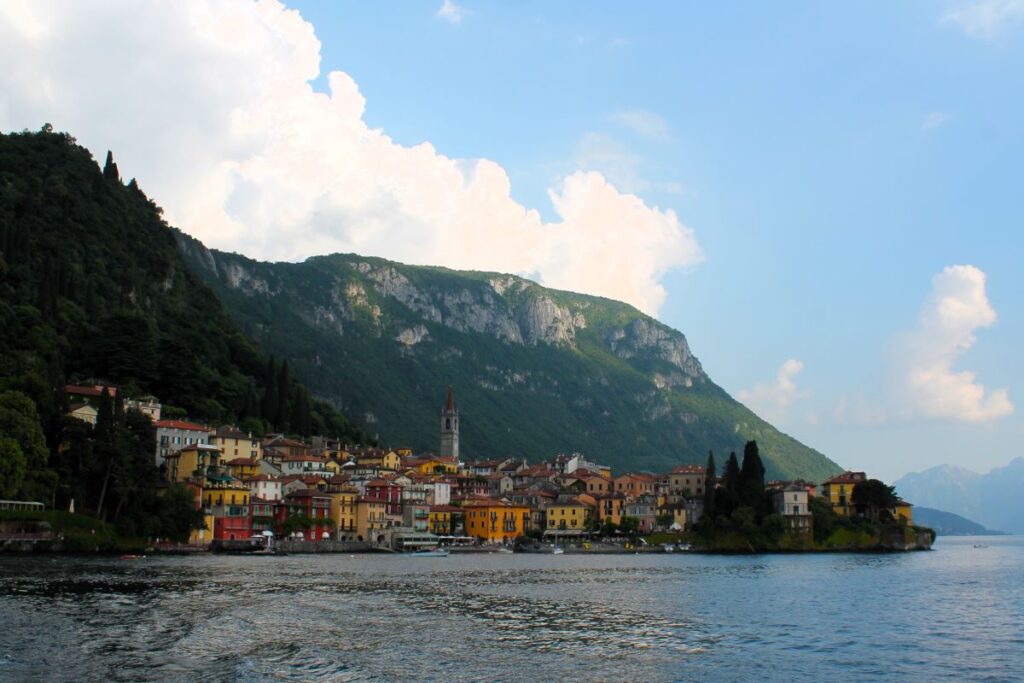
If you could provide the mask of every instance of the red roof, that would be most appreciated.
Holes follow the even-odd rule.
[[[170,420],[158,420],[153,424],[157,428],[176,429],[190,431],[195,431],[210,432],[209,427],[186,421],[169,419]]]
[[[832,477],[824,482],[827,484],[836,484],[857,483],[866,481],[866,474],[862,472],[847,471],[843,473]]]
[[[226,462],[225,464],[230,465],[257,465],[257,460],[249,458],[239,457]]]
[[[671,470],[671,473],[676,474],[705,474],[705,466],[697,465],[687,464],[689,465],[682,465],[675,467]]]
[[[446,406],[446,411],[454,411],[455,407],[454,396],[452,387],[448,386],[448,390]]]

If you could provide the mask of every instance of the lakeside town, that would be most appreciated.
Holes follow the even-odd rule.
[[[412,449],[353,446],[321,435],[302,440],[279,432],[258,437],[230,425],[211,426],[183,419],[165,418],[157,398],[124,399],[124,407],[150,417],[155,433],[154,463],[165,486],[183,485],[190,493],[197,516],[187,543],[152,538],[158,550],[267,550],[275,538],[307,552],[370,550],[413,551],[441,548],[591,549],[600,547],[645,550],[686,548],[686,534],[698,526],[716,489],[724,496],[730,474],[715,478],[713,457],[708,465],[681,464],[666,472],[613,472],[609,466],[588,460],[583,454],[560,454],[532,465],[525,457],[462,461],[459,450],[459,412],[450,387],[439,418],[439,453],[416,453]],[[868,481],[865,473],[848,471],[821,482],[764,480],[762,497],[787,537],[810,539],[814,525],[813,502],[822,501],[837,516],[849,518],[865,515],[853,490]],[[68,384],[69,416],[95,426],[102,401],[116,395],[116,386]],[[912,504],[897,498],[883,513],[890,522],[912,526]],[[3,501],[7,509],[42,509],[42,503]],[[669,540],[657,547],[643,539]]]

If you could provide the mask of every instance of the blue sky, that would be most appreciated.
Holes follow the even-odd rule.
[[[547,190],[553,177],[578,163],[586,136],[604,135],[629,162],[605,159],[603,171],[625,162],[644,183],[638,193],[651,204],[673,208],[696,235],[706,260],[668,274],[660,319],[685,332],[712,377],[733,393],[770,381],[789,357],[805,364],[795,381],[801,393],[776,420],[781,427],[849,466],[874,470],[891,479],[907,471],[947,461],[984,470],[1018,455],[1024,428],[1018,411],[989,423],[915,417],[864,425],[836,421],[836,403],[850,395],[885,404],[892,344],[899,334],[913,327],[935,275],[953,264],[972,264],[987,274],[987,295],[999,321],[977,332],[977,343],[954,367],[973,370],[985,387],[1008,387],[1013,402],[1024,379],[1015,351],[1024,344],[1022,211],[1024,92],[1018,85],[1024,62],[1024,28],[1013,13],[990,34],[975,35],[946,15],[963,5],[935,3],[753,3],[727,10],[712,3],[587,3],[466,3],[458,24],[438,16],[433,1],[386,13],[366,3],[296,3],[322,40],[323,70],[341,69],[353,75],[367,99],[366,120],[406,145],[428,140],[448,155],[492,158],[508,170],[517,200],[548,212]],[[616,114],[647,111],[664,121],[665,132],[632,130]]]
[[[778,426],[841,463],[889,479],[946,462],[985,471],[1022,454],[1024,366],[1015,352],[1024,345],[1021,208],[1024,180],[1024,0],[875,3],[751,3],[731,8],[712,3],[515,2],[227,2],[144,3],[119,0],[87,7],[42,0],[31,4],[0,4],[0,60],[21,65],[0,75],[0,130],[38,128],[44,120],[71,132],[97,154],[113,148],[123,175],[136,177],[176,224],[209,244],[264,259],[293,260],[331,251],[353,251],[405,261],[531,274],[549,285],[622,298],[684,332],[712,378]]]

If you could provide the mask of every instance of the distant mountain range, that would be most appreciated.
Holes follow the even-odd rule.
[[[938,535],[949,536],[974,535],[996,535],[1004,533],[987,529],[982,525],[956,514],[921,506],[915,506],[913,513],[914,522],[919,525],[925,526],[935,530]]]
[[[464,457],[549,457],[557,453],[579,451],[618,470],[664,470],[683,463],[705,463],[709,449],[716,452],[720,468],[730,451],[741,451],[746,440],[756,439],[769,477],[821,481],[841,469],[826,456],[778,430],[731,397],[708,377],[682,334],[622,302],[552,289],[514,275],[414,266],[347,253],[314,257],[300,263],[269,263],[211,249],[181,233],[178,245],[188,267],[210,286],[238,324],[265,352],[288,360],[293,373],[383,443],[429,451],[438,448],[438,419],[447,386],[453,386],[463,415],[461,442]]]
[[[1016,458],[1003,467],[995,468],[986,474],[948,465],[937,466],[919,473],[909,473],[894,483],[898,494],[916,505],[954,513],[992,529],[1019,534],[1024,532],[1024,458]]]

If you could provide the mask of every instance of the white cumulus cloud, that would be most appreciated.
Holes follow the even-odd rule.
[[[693,233],[673,211],[649,206],[636,195],[618,190],[602,173],[583,169],[565,175],[549,191],[558,219],[544,223],[538,212],[511,199],[509,174],[493,160],[448,158],[427,142],[407,148],[364,122],[365,100],[353,78],[339,70],[327,74],[327,92],[316,92],[310,83],[320,75],[320,45],[312,25],[276,0],[205,1],[140,3],[133,0],[108,0],[96,3],[0,3],[0,61],[13,67],[0,70],[0,130],[36,129],[46,122],[71,133],[98,156],[112,148],[123,175],[137,177],[144,190],[165,207],[168,220],[212,246],[271,260],[296,260],[321,253],[351,251],[415,263],[529,274],[546,284],[623,300],[655,314],[666,296],[659,279],[669,270],[698,263],[702,254]]]
[[[997,316],[987,297],[985,272],[971,265],[954,265],[946,268],[932,279],[932,289],[921,310],[916,328],[902,337],[897,344],[897,363],[902,367],[901,386],[905,407],[911,415],[976,423],[985,423],[1010,415],[1014,410],[1006,389],[989,390],[978,382],[974,372],[954,370],[954,366],[959,357],[972,348],[976,341],[975,332],[996,323]]]
[[[772,384],[759,384],[751,389],[740,390],[737,394],[738,400],[763,417],[772,420],[776,420],[782,418],[794,402],[808,395],[807,391],[799,388],[794,379],[804,370],[804,363],[796,359],[787,359],[780,367]]]
[[[1024,21],[1024,0],[975,0],[970,2],[961,2],[947,10],[942,16],[942,22],[956,24],[969,35],[973,37],[989,40],[993,39],[1009,26]]]

